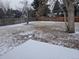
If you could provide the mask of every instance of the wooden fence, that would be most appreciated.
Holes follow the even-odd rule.
[[[21,18],[2,18],[4,19],[0,19],[0,26],[7,25],[15,24],[20,23],[22,23],[26,21],[25,19]]]
[[[30,23],[30,21],[36,21],[36,18],[34,17],[29,17],[29,20],[26,18],[6,18],[0,19],[0,26],[9,25],[14,24],[23,23],[27,22],[27,19]]]
[[[37,17],[37,21],[64,21],[64,17],[58,16],[60,17],[55,16],[57,17],[47,17],[43,16],[41,17]],[[75,18],[75,22],[79,22],[79,16],[76,16]]]
[[[27,22],[27,19],[21,18],[6,18],[4,19],[0,19],[0,26],[7,25],[15,24]],[[43,17],[38,17],[34,18],[36,17],[29,18],[29,22],[32,21],[64,21],[64,17],[49,17],[41,16]],[[75,22],[79,22],[79,17],[75,17]]]

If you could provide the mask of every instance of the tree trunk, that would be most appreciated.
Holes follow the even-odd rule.
[[[28,25],[29,23],[29,10],[27,10],[27,21],[26,21]]]
[[[66,12],[63,11],[64,16],[64,20],[66,27],[66,31],[68,31],[68,24],[67,19]]]
[[[74,5],[71,3],[70,3],[67,9],[68,15],[68,32],[70,33],[74,33],[75,31],[75,29],[74,18],[75,20],[74,15]]]
[[[47,7],[46,4],[48,0],[39,0],[39,6],[36,12],[36,15],[37,17],[44,16],[46,8]]]

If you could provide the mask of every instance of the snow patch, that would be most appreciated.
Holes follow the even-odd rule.
[[[55,45],[53,45],[49,44],[36,41],[32,40],[30,40],[25,43],[14,49],[8,53],[0,57],[0,59],[79,59],[79,50],[76,50],[63,47]]]

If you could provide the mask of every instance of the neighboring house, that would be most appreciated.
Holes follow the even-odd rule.
[[[18,10],[15,10],[13,11],[15,15],[13,16],[16,18],[20,18],[22,16],[22,12]]]
[[[6,13],[6,16],[10,18],[20,18],[22,14],[23,13],[17,10],[8,9]]]
[[[13,14],[12,9],[8,9],[6,13],[6,17],[9,17],[7,18],[12,17],[13,17]]]
[[[0,18],[4,18],[5,17],[5,13],[1,7],[0,9]]]

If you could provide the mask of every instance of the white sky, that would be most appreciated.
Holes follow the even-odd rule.
[[[22,7],[22,3],[21,5],[20,1],[25,1],[23,0],[0,0],[4,3],[5,7],[7,3],[8,4],[7,2],[9,2],[10,7],[14,9],[21,8]],[[32,0],[27,0],[29,3],[30,4],[34,1]]]

